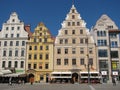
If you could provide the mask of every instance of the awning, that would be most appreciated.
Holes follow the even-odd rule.
[[[2,74],[4,73],[0,72],[0,76],[4,75]]]
[[[61,72],[53,72],[50,74],[61,74]]]
[[[14,73],[10,74],[7,74],[3,76],[6,77],[17,77],[21,76],[22,77],[21,75],[24,75],[24,73]]]
[[[86,72],[80,72],[80,74],[88,74],[87,70]],[[96,74],[95,73],[99,74],[99,72],[89,72],[90,74],[92,73]]]
[[[7,74],[11,74],[12,73],[11,70],[1,70],[0,72],[4,74],[3,75]]]
[[[53,72],[50,74],[72,74],[72,72]]]

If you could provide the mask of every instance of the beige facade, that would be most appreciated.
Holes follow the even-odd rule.
[[[28,75],[32,74],[34,77],[34,81],[39,82],[39,81],[42,82],[47,82],[48,80],[49,75],[53,70],[53,49],[54,39],[51,35],[49,31],[46,26],[42,23],[39,23],[37,27],[36,26],[35,30],[30,39],[27,43],[27,55],[26,70],[27,74],[30,74]]]
[[[98,69],[97,66],[96,56],[95,49],[96,49],[95,46],[92,36],[91,37],[89,31],[86,27],[86,24],[84,20],[81,18],[80,14],[79,14],[73,4],[72,7],[66,17],[62,24],[62,26],[58,33],[58,34],[55,40],[54,53],[54,71],[59,72],[65,72],[80,73],[80,71],[87,71],[88,62],[89,60],[90,67],[90,71],[96,71]]]

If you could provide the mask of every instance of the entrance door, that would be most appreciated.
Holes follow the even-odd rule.
[[[72,75],[72,79],[73,83],[78,82],[78,75],[79,77],[78,73],[73,73]]]

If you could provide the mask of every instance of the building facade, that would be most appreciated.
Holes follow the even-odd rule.
[[[90,71],[96,71],[97,69],[97,63],[96,59],[95,46],[92,36],[91,36],[89,31],[86,27],[86,23],[85,22],[81,17],[79,13],[77,11],[74,5],[72,5],[72,7],[66,17],[62,24],[62,26],[58,33],[57,37],[56,35],[54,50],[54,73],[61,72],[67,73],[71,72],[72,74],[72,79],[75,75],[75,79],[78,79],[79,77],[80,72],[86,71],[87,73],[88,67],[88,63],[90,66]]]
[[[39,23],[37,27],[36,27],[34,32],[31,37],[27,43],[27,55],[26,55],[27,57],[26,62],[27,60],[26,67],[26,73],[30,75],[32,74],[34,77],[34,81],[39,82],[48,82],[49,76],[50,74],[53,70],[53,51],[54,39],[51,35],[50,32],[45,25],[41,22],[42,23]]]
[[[10,17],[7,22],[3,23],[2,30],[0,32],[0,53],[1,51],[0,58],[0,69],[11,68],[15,68],[16,72],[25,72],[25,65],[26,61],[25,63],[26,57],[26,43],[28,40],[28,35],[29,35],[27,31],[25,30],[25,26],[23,22],[20,21],[16,12],[12,12],[14,13],[11,13]]]
[[[101,16],[97,21],[94,27],[92,28],[91,33],[93,35],[95,43],[96,43],[97,57],[99,69],[99,71],[101,74],[103,78],[103,80],[111,80],[111,76],[113,76],[117,77],[117,80],[119,76],[119,72],[120,56],[120,47],[119,36],[120,30],[118,30],[118,28],[114,21],[110,19],[110,17],[106,16],[108,15],[105,15],[105,14]]]

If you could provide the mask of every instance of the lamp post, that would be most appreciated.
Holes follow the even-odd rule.
[[[88,35],[86,40],[87,48],[87,58],[88,62],[87,66],[88,76],[88,84],[90,84],[90,65],[89,61],[88,48]]]

